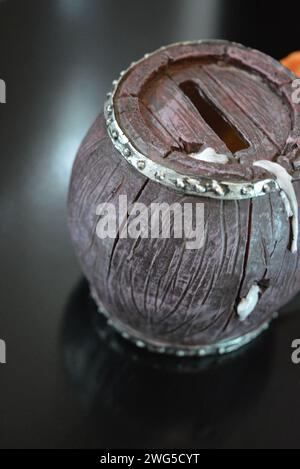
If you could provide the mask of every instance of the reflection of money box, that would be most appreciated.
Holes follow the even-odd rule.
[[[294,75],[276,61],[260,52],[221,40],[178,44],[163,48],[135,63],[116,81],[105,105],[105,115],[98,118],[82,144],[74,165],[69,196],[70,228],[76,251],[100,311],[109,316],[115,327],[138,345],[162,352],[172,352],[178,355],[221,353],[233,350],[255,338],[268,324],[274,313],[299,290],[300,278],[298,243],[298,213],[297,200],[300,194],[300,117],[299,106],[292,101]],[[120,195],[127,196],[129,206],[138,201],[148,207],[153,202],[204,204],[204,245],[198,249],[186,249],[186,238],[162,238],[124,237],[118,232],[115,238],[100,239],[96,232],[98,220],[97,205],[110,201],[118,209]],[[133,216],[129,208],[125,225]]]

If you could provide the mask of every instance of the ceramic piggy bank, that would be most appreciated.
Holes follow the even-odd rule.
[[[104,109],[83,141],[74,164],[69,194],[69,222],[75,249],[99,310],[107,316],[118,331],[141,347],[182,356],[229,352],[249,342],[265,329],[276,312],[296,294],[300,287],[298,224],[298,203],[300,192],[300,106],[295,85],[296,76],[280,63],[263,53],[227,41],[200,41],[191,43],[181,43],[162,48],[134,63],[115,81],[106,101]]]

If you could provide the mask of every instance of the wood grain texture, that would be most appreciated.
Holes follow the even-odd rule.
[[[74,164],[69,194],[69,218],[71,234],[78,257],[100,308],[104,309],[127,330],[144,340],[176,346],[196,346],[213,344],[223,339],[233,338],[254,330],[267,320],[298,292],[300,283],[299,254],[290,252],[291,229],[280,193],[274,193],[250,200],[228,201],[182,195],[144,177],[125,161],[112,144],[106,132],[104,118],[100,116],[83,142]],[[138,148],[148,153],[149,157],[192,173],[251,180],[262,174],[260,170],[252,167],[253,160],[260,158],[277,160],[290,169],[300,145],[299,109],[288,104],[291,88],[291,75],[280,64],[260,53],[226,43],[216,42],[215,44],[174,46],[152,57],[142,65],[134,68],[129,81],[125,80],[118,93],[118,117]],[[186,249],[186,239],[139,239],[122,238],[119,232],[115,239],[99,239],[96,233],[97,221],[96,208],[99,203],[112,202],[118,211],[119,195],[127,195],[129,205],[141,201],[147,208],[154,202],[204,204],[205,221],[204,246],[196,250]],[[210,129],[179,86],[183,79],[192,80],[249,142],[249,147],[231,156],[229,165],[214,165],[192,160],[188,157],[187,144],[205,146],[215,145],[218,150],[228,152],[223,141]],[[263,292],[252,314],[242,323],[236,312],[237,304],[256,282]],[[300,182],[294,181],[294,187],[300,200]],[[219,64],[217,58],[231,61],[229,65]],[[205,63],[199,64],[199,53]],[[157,71],[158,76],[153,76],[153,68]],[[175,60],[184,60],[179,66]],[[254,70],[252,77],[248,67]],[[127,223],[132,219],[129,213]]]
[[[242,46],[224,41],[208,41],[200,44],[171,46],[156,53],[132,68],[130,72],[123,77],[116,96],[115,103],[118,121],[128,136],[135,144],[138,149],[152,157],[162,157],[166,166],[191,175],[216,176],[225,180],[253,180],[266,175],[262,170],[252,165],[253,161],[261,159],[278,160],[290,171],[294,170],[292,163],[293,156],[287,144],[294,134],[299,132],[299,106],[293,105],[291,84],[294,76],[278,62],[262,53]],[[233,153],[206,122],[199,111],[183,91],[183,85],[188,82],[194,83],[200,93],[239,133],[249,144],[248,148]],[[230,164],[225,166],[203,162],[199,163],[188,157],[189,153],[205,149],[212,146],[217,152],[228,155]]]
[[[109,313],[144,339],[161,340],[170,344],[189,345],[210,344],[221,339],[238,336],[256,328],[296,294],[300,283],[299,255],[289,252],[290,228],[280,194],[276,193],[252,200],[238,201],[225,201],[180,195],[158,184],[148,180],[131,168],[120,156],[107,136],[98,141],[97,149],[87,154],[80,151],[74,165],[69,196],[69,213],[70,227],[74,245],[84,272],[95,294]],[[118,207],[118,195],[126,194],[129,202],[141,201],[148,206],[155,201],[164,201],[170,203],[204,202],[205,212],[205,242],[203,248],[196,250],[186,250],[184,239],[99,239],[96,234],[96,204],[110,201]],[[241,322],[236,313],[237,301],[244,296],[255,281],[263,286],[263,293],[256,309],[245,322]],[[97,121],[101,132],[104,128],[104,118]],[[296,181],[297,193],[300,197],[300,184]]]

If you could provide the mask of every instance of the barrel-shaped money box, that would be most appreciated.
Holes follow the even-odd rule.
[[[69,193],[69,224],[76,252],[98,308],[121,334],[141,347],[163,353],[173,353],[179,356],[229,352],[249,342],[265,330],[275,313],[297,293],[300,287],[298,224],[298,201],[300,194],[300,104],[296,100],[295,76],[276,60],[258,51],[225,41],[198,41],[176,44],[164,47],[134,63],[114,81],[112,90],[108,93],[104,108],[81,145],[74,164]]]

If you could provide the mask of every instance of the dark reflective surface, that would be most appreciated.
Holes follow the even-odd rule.
[[[238,427],[241,420],[251,413],[267,384],[272,363],[274,334],[270,333],[250,347],[234,355],[220,358],[211,358],[207,360],[169,358],[141,352],[123,340],[106,325],[106,321],[96,313],[94,303],[89,299],[87,286],[83,281],[73,293],[68,306],[63,329],[63,345],[66,368],[78,399],[89,414],[94,423],[92,439],[96,437],[105,445],[132,447],[137,446],[189,447],[222,445],[233,427]]]
[[[7,342],[7,364],[0,366],[0,448],[111,447],[300,447],[298,424],[300,417],[299,399],[300,367],[291,363],[291,341],[300,336],[299,298],[285,310],[293,313],[279,320],[264,336],[241,352],[222,359],[203,362],[166,359],[140,352],[117,337],[96,314],[70,244],[66,222],[66,199],[69,176],[75,152],[84,134],[101,108],[111,81],[129,63],[163,44],[186,39],[217,37],[235,40],[261,49],[278,58],[300,47],[300,40],[297,33],[300,10],[299,2],[285,2],[284,10],[269,3],[213,0],[130,1],[56,0],[47,1],[0,1],[0,77],[7,83],[7,103],[0,106],[1,132],[0,142],[2,169],[0,174],[1,254],[0,338]]]

